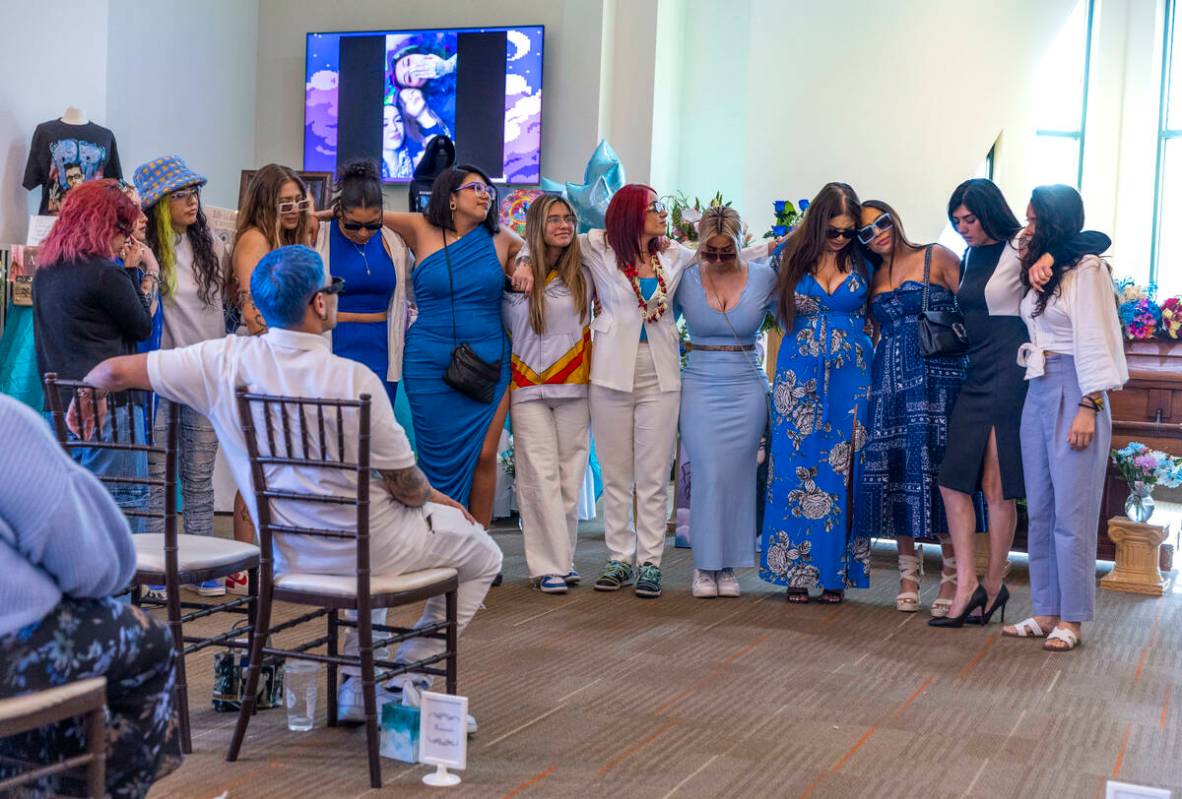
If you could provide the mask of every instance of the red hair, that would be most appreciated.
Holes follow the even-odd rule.
[[[605,214],[606,240],[616,254],[618,268],[635,264],[641,256],[639,243],[644,233],[645,223],[650,203],[650,191],[655,198],[657,192],[646,184],[626,184],[612,196]],[[663,249],[662,237],[655,237],[648,243],[648,255],[655,255]]]
[[[113,259],[116,255],[111,248],[111,239],[119,234],[130,235],[141,212],[120,188],[118,182],[112,179],[100,179],[82,183],[69,191],[57,220],[39,250],[38,262],[42,264],[73,263],[93,258]]]

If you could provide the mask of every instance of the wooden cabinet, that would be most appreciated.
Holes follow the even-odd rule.
[[[1127,341],[1125,346],[1130,378],[1124,389],[1109,395],[1113,421],[1112,448],[1117,449],[1134,440],[1177,456],[1182,456],[1182,341],[1155,341]],[[1129,489],[1110,462],[1099,524],[1098,558],[1112,560],[1116,549],[1107,534],[1107,519],[1121,515]]]

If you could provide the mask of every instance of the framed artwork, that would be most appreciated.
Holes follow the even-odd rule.
[[[306,184],[316,209],[322,209],[326,208],[332,196],[332,189],[334,178],[333,173],[316,171],[311,172],[299,171],[297,173]],[[241,208],[250,182],[257,170],[241,170],[240,186],[237,206]]]

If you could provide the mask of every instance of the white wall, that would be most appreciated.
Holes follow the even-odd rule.
[[[0,243],[24,243],[28,213],[36,211],[40,200],[40,189],[28,193],[21,185],[33,130],[39,123],[59,117],[70,104],[84,109],[93,121],[110,127],[106,118],[108,90],[107,71],[108,0],[59,0],[55,2],[5,2],[0,5],[0,29],[4,36],[4,78],[0,82]],[[84,35],[69,36],[68,47],[61,35],[63,19],[76,19]]]
[[[434,0],[424,3],[354,0],[344,4],[318,0],[261,0],[259,9],[258,68],[255,162],[277,162],[302,167],[305,35],[309,32],[409,28],[496,26],[519,24],[546,25],[543,85],[543,116],[542,175],[558,181],[581,180],[584,167],[596,144],[599,125],[601,52],[604,32],[602,0],[515,0],[511,3],[480,0]],[[394,203],[404,207],[404,189],[391,190]],[[655,0],[627,0],[639,6],[655,5]]]
[[[108,124],[117,134],[122,162],[128,180],[136,166],[160,155],[179,154],[191,168],[209,179],[204,201],[215,206],[237,208],[240,170],[255,167],[256,97],[256,49],[258,37],[258,0],[110,0],[108,67]]]
[[[773,200],[810,197],[828,180],[851,183],[863,199],[880,197],[896,207],[916,239],[935,239],[945,222],[944,206],[952,187],[972,174],[1001,131],[1006,131],[1006,152],[996,177],[1014,206],[1024,208],[1023,135],[1031,130],[1029,81],[1041,50],[1069,14],[1074,0],[995,0],[989,3],[948,3],[941,0],[909,0],[905,3],[854,0],[834,6],[797,0],[685,0],[686,36],[682,66],[682,115],[668,122],[681,130],[679,168],[674,184],[692,195],[706,196],[720,189],[746,215],[754,231],[761,232],[771,223]]]

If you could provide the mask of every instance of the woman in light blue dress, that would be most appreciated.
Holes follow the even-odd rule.
[[[790,238],[781,255],[776,295],[785,335],[778,354],[774,384],[769,475],[761,550],[761,578],[787,588],[789,602],[809,602],[809,589],[820,588],[822,602],[841,603],[846,588],[869,586],[870,538],[850,524],[851,481],[859,479],[859,452],[867,440],[867,414],[872,346],[865,326],[869,279],[854,241],[861,207],[853,188],[841,183],[827,184],[809,206],[800,229]]]
[[[692,344],[687,365],[682,372],[680,434],[694,474],[690,496],[690,536],[695,566],[692,594],[697,597],[739,597],[740,589],[733,569],[753,566],[756,529],[758,451],[767,423],[769,385],[754,356],[755,341],[770,304],[776,281],[775,272],[764,262],[745,263],[740,257],[741,220],[733,208],[708,208],[700,224],[698,262],[687,268],[675,298],[675,308],[684,316]]]

